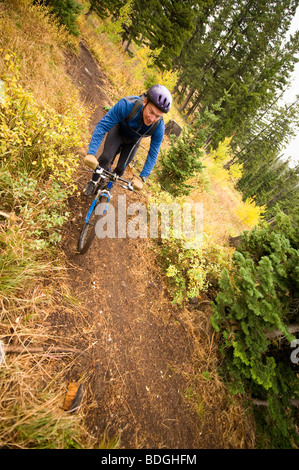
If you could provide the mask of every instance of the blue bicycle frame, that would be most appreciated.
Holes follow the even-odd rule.
[[[103,214],[105,214],[107,212],[108,204],[111,198],[111,194],[110,194],[109,190],[111,190],[113,186],[113,182],[109,181],[106,187],[108,189],[106,190],[104,189],[100,192],[97,195],[94,199],[85,218],[85,222],[88,223],[91,215],[100,197],[106,197],[107,201],[106,200],[107,204],[104,210]]]

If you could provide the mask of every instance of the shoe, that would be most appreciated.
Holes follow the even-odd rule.
[[[92,196],[94,194],[95,190],[96,184],[95,182],[91,180],[87,184],[84,188],[83,190],[83,194],[87,197]]]

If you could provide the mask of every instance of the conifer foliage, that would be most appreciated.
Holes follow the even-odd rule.
[[[290,403],[299,397],[299,382],[296,372],[297,365],[296,359],[291,356],[292,350],[291,345],[295,338],[290,332],[298,327],[299,319],[298,296],[299,278],[299,245],[298,228],[294,229],[288,216],[280,212],[276,217],[274,228],[267,224],[243,234],[241,242],[234,255],[234,268],[230,273],[224,269],[220,281],[220,290],[213,307],[212,325],[222,336],[221,353],[224,359],[226,377],[229,381],[231,390],[235,393],[247,393],[253,397],[266,400],[268,404],[264,418],[271,430],[275,432],[275,440],[279,439],[280,446],[294,446],[296,438],[294,423],[296,409]]]
[[[176,61],[180,83],[180,94],[186,98],[180,108],[189,115],[200,106],[210,105],[221,97],[225,90],[230,90],[230,95],[223,106],[217,131],[213,136],[213,145],[215,146],[226,137],[237,131],[242,130],[242,125],[249,116],[253,117],[258,109],[265,104],[272,102],[274,97],[284,89],[297,60],[298,46],[298,32],[286,42],[286,34],[298,5],[298,0],[284,0],[280,2],[273,0],[245,0],[241,1],[229,0],[208,2],[205,8],[201,7],[196,19],[196,27],[192,36],[182,49],[182,53]]]
[[[183,129],[182,135],[176,141],[172,135],[171,144],[167,152],[161,152],[161,168],[158,172],[158,176],[161,184],[172,196],[188,195],[193,187],[187,181],[197,173],[201,172],[204,168],[201,159],[204,154],[204,146],[208,137],[211,133],[215,124],[219,118],[217,114],[221,108],[222,99],[210,109],[206,108],[202,113],[197,113],[197,117],[193,127],[187,125],[187,130]]]
[[[35,3],[44,5],[48,7],[51,14],[57,17],[59,23],[67,28],[72,35],[79,36],[79,31],[76,22],[78,16],[83,9],[82,5],[81,5],[75,0],[35,0],[34,4]]]

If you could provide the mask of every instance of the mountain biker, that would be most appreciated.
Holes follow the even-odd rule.
[[[102,142],[105,135],[107,133],[103,151],[98,160],[100,166],[105,169],[111,164],[118,153],[120,153],[117,165],[114,171],[118,176],[122,176],[128,164],[131,162],[135,155],[142,138],[151,136],[151,141],[149,151],[144,165],[139,177],[144,182],[151,172],[155,165],[164,135],[165,127],[163,118],[163,114],[169,112],[172,102],[171,94],[165,86],[156,84],[150,87],[148,91],[140,97],[136,96],[127,97],[123,98],[114,105],[98,123],[93,133],[89,146],[87,156],[92,155],[96,156],[99,147]],[[95,171],[91,179],[82,192],[87,196],[91,196],[94,192],[95,186],[99,176]]]

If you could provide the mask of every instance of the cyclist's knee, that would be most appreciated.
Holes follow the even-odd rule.
[[[115,173],[120,177],[124,174],[125,170],[125,168],[123,167],[119,167],[117,165],[113,171]]]

